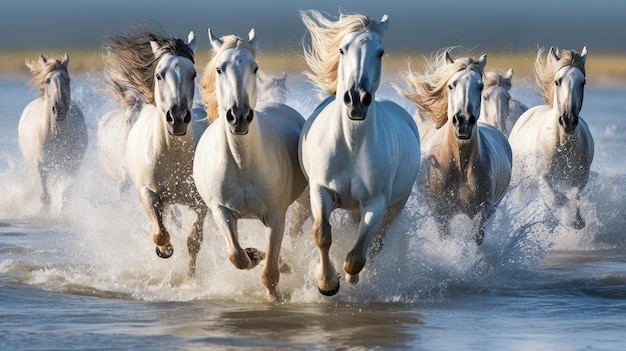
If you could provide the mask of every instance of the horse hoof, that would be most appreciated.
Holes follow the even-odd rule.
[[[159,246],[156,246],[156,253],[158,257],[166,259],[166,258],[170,258],[173,254],[173,245],[170,243],[169,243],[165,245],[165,252],[161,252],[161,251],[159,248]]]
[[[322,295],[327,296],[333,296],[339,292],[340,286],[339,281],[335,289],[329,291],[325,290],[322,290],[322,289],[318,287],[318,290]]]
[[[357,274],[346,274],[345,277],[346,281],[351,284],[353,285],[358,283],[359,279],[359,275]]]

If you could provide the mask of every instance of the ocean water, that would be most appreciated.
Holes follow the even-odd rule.
[[[591,177],[582,197],[582,209],[588,225],[580,231],[561,226],[549,214],[536,192],[529,190],[520,198],[507,195],[487,225],[484,244],[478,248],[469,238],[467,218],[455,217],[452,237],[440,242],[422,196],[416,190],[402,213],[390,227],[381,253],[367,263],[357,286],[342,281],[340,293],[331,298],[318,294],[313,274],[318,256],[307,222],[304,237],[285,237],[282,256],[292,266],[292,274],[281,276],[279,287],[287,296],[282,302],[267,302],[258,267],[245,272],[235,269],[226,258],[226,245],[209,218],[205,224],[205,239],[198,257],[196,278],[187,278],[186,235],[191,214],[182,207],[177,219],[168,218],[176,254],[166,261],[155,256],[150,227],[133,188],[121,193],[97,166],[95,140],[98,119],[116,105],[100,92],[104,82],[98,73],[75,75],[72,81],[73,97],[85,112],[91,140],[80,174],[74,181],[64,180],[53,189],[53,205],[46,213],[40,208],[33,172],[25,166],[17,143],[17,125],[22,110],[37,94],[36,89],[26,85],[27,75],[0,76],[0,231],[0,350],[12,350],[205,349],[377,349],[452,350],[622,350],[626,342],[626,147],[623,115],[626,104],[624,87],[587,86],[582,114],[590,126],[597,146]],[[338,269],[356,237],[356,227],[341,210],[333,214],[333,246],[330,253]],[[290,73],[286,100],[306,117],[320,100],[302,76]],[[257,221],[242,221],[240,228],[242,246],[262,246],[262,226]],[[529,106],[541,103],[531,86],[515,86],[511,94]],[[386,80],[377,96],[392,99],[413,112],[413,107],[399,97]],[[59,195],[65,185],[72,188],[63,202]]]

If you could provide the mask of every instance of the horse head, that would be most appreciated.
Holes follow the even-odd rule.
[[[154,77],[155,105],[166,117],[168,132],[174,136],[180,136],[185,135],[187,131],[187,127],[191,121],[191,109],[193,105],[196,72],[193,61],[183,56],[167,52],[161,55],[162,49],[156,41],[150,41],[152,50],[156,57],[161,57],[155,68]],[[189,33],[187,45],[189,49],[193,52],[196,46],[194,31]]]
[[[480,115],[481,103],[481,98],[483,86],[482,72],[486,64],[486,55],[482,55],[477,62],[467,59],[470,63],[464,68],[453,74],[447,83],[448,94],[448,118],[451,118],[456,138],[462,140],[470,139],[474,133],[477,121]],[[455,61],[450,57],[449,52],[446,52],[446,61],[448,65],[453,65]]]
[[[578,125],[579,117],[579,113],[582,107],[584,92],[584,86],[586,82],[584,68],[587,56],[587,50],[585,46],[580,55],[574,52],[568,51],[567,55],[571,57],[570,63],[557,70],[554,76],[554,101],[553,105],[559,117],[559,123],[565,134],[574,134]],[[548,55],[548,60],[554,62],[560,61],[563,57],[552,46]]]
[[[501,130],[505,130],[506,126],[506,120],[510,114],[509,105],[511,98],[510,92],[512,77],[512,69],[509,69],[505,75],[494,71],[484,72],[484,87],[482,93],[481,114],[481,118]]]
[[[215,70],[215,98],[217,102],[219,115],[224,116],[231,133],[235,135],[244,135],[248,133],[249,127],[254,118],[254,110],[257,100],[257,78],[258,66],[254,53],[257,40],[253,28],[249,33],[249,37],[247,42],[240,38],[233,36],[229,36],[217,39],[209,28],[208,33],[213,50],[216,54],[215,66],[211,68]]]
[[[378,88],[381,76],[382,58],[384,54],[384,47],[382,41],[382,35],[388,26],[388,18],[386,14],[379,23],[376,31],[372,30],[367,30],[352,32],[345,36],[339,46],[339,52],[340,58],[338,68],[337,95],[342,94],[343,101],[349,112],[349,118],[356,120],[362,120],[366,118],[368,109],[374,98],[374,93]]]
[[[64,120],[69,110],[71,98],[70,81],[68,70],[69,57],[66,53],[62,60],[53,59],[47,60],[44,55],[40,55],[38,62],[26,62],[27,66],[34,75],[33,82],[39,84],[40,88],[40,93],[50,111],[52,117],[56,120]]]

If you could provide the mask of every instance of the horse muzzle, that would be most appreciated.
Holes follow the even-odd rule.
[[[566,134],[570,135],[575,133],[577,127],[579,122],[579,118],[577,115],[573,115],[565,114],[566,115],[561,115],[559,118],[559,124],[563,127],[565,134]]]
[[[181,108],[177,106],[167,111],[166,116],[168,131],[171,135],[176,136],[182,136],[186,135],[188,126],[191,121],[191,112],[186,108]]]
[[[462,140],[466,140],[471,138],[476,125],[476,117],[470,114],[469,119],[462,115],[458,114],[453,116],[452,122],[455,128],[454,129],[456,138]]]
[[[368,109],[371,104],[372,100],[372,94],[368,91],[364,89],[358,88],[360,89],[350,89],[346,91],[343,97],[343,100],[348,109],[349,114],[349,118],[353,120],[364,120],[366,117]]]
[[[247,107],[233,107],[227,111],[226,116],[226,120],[229,126],[230,130],[233,135],[246,135],[248,132],[250,123],[252,123],[254,116],[254,112],[251,108]]]

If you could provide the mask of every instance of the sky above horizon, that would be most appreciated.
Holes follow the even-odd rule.
[[[538,46],[544,47],[555,46],[579,51],[586,45],[593,52],[626,52],[626,41],[622,38],[626,31],[626,0],[571,0],[567,2],[540,0],[513,1],[499,0],[424,0],[420,1],[392,0],[383,1],[279,0],[232,0],[219,2],[203,0],[110,0],[106,1],[46,0],[7,1],[0,12],[0,50],[100,48],[106,34],[119,33],[133,25],[144,24],[162,27],[164,31],[185,38],[190,30],[195,30],[199,49],[209,49],[206,29],[210,26],[217,35],[234,34],[245,36],[251,28],[255,28],[261,50],[284,50],[301,51],[306,32],[297,11],[313,8],[336,16],[340,9],[350,12],[361,12],[378,19],[387,13],[390,18],[390,26],[384,37],[386,50],[429,51],[452,46],[503,51],[535,51]]]

